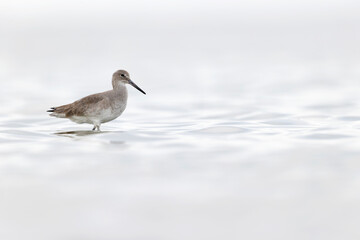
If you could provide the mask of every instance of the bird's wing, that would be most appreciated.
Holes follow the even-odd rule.
[[[72,110],[67,113],[67,117],[73,116],[74,115],[79,116],[83,116],[91,109],[93,109],[97,107],[95,106],[99,106],[106,102],[106,97],[102,94],[94,94],[83,98],[77,101],[72,104],[73,105]]]
[[[49,111],[53,112],[57,114],[63,114],[65,118],[66,117],[77,116],[84,116],[89,109],[93,108],[97,105],[101,105],[106,99],[106,97],[101,94],[94,94],[83,98],[70,104],[64,105],[58,107],[52,108]]]

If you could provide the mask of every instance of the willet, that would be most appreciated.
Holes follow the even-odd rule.
[[[51,112],[50,116],[61,118],[67,118],[74,122],[81,124],[84,123],[93,124],[94,126],[92,130],[96,130],[100,131],[100,125],[113,120],[120,116],[126,107],[128,95],[125,84],[129,84],[131,85],[144,94],[147,94],[141,89],[131,80],[128,72],[124,70],[117,70],[112,77],[112,83],[113,89],[108,91],[87,96],[70,104],[64,105],[57,107],[53,107],[46,112]]]

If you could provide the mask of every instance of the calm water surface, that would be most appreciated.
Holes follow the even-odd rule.
[[[3,112],[0,118],[0,227],[0,235],[15,240],[30,235],[37,239],[240,239],[243,235],[249,239],[263,239],[269,234],[280,239],[355,239],[359,232],[354,224],[359,220],[360,176],[359,172],[360,162],[360,113],[356,112],[357,97],[347,88],[330,87],[322,96],[326,101],[314,97],[319,89],[310,92],[307,87],[294,92],[289,86],[287,91],[279,90],[259,87],[250,92],[227,96],[216,93],[184,96],[155,96],[150,93],[144,97],[131,88],[128,108],[120,118],[102,126],[102,132],[91,132],[91,125],[77,125],[67,120],[50,118],[44,111],[52,101],[65,103],[67,97],[41,95],[34,110],[26,110],[27,104],[19,103],[18,108],[23,110],[24,114]]]

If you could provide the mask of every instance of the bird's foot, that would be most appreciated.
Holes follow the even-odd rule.
[[[99,131],[100,131],[100,126],[99,125],[95,125],[92,130],[92,131],[96,131],[94,130]]]

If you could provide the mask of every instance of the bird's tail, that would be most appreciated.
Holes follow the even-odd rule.
[[[56,107],[52,107],[48,110],[46,111],[50,113],[49,115],[54,117],[61,118],[66,118],[66,115],[68,111],[68,105],[62,105],[64,106]]]

